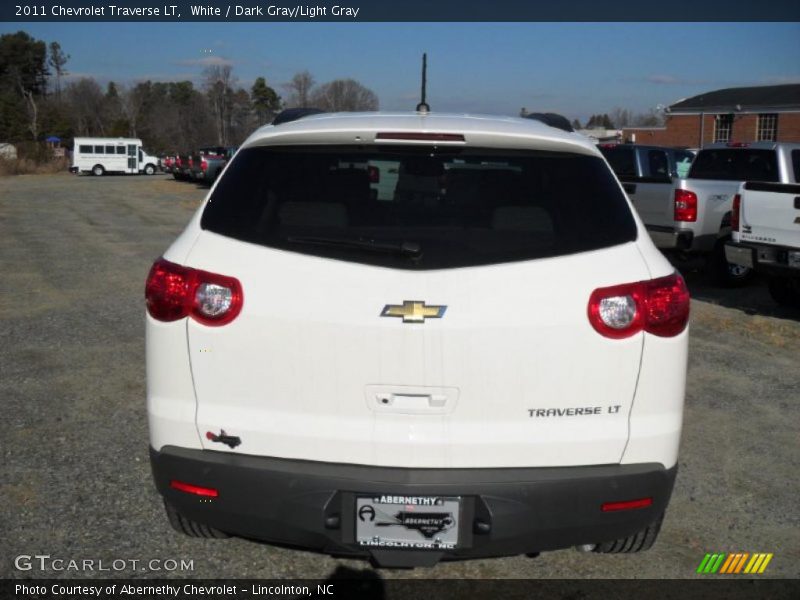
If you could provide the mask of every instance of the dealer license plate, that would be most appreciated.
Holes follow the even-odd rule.
[[[356,498],[356,541],[360,546],[379,548],[437,550],[449,550],[457,547],[460,516],[461,497],[417,496],[386,495],[362,496]]]
[[[800,251],[789,251],[787,259],[788,266],[796,268],[800,268]]]

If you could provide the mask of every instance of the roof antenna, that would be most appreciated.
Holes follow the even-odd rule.
[[[423,52],[422,63],[422,72],[421,95],[421,101],[416,107],[416,111],[422,113],[427,113],[430,111],[430,107],[426,102],[426,86],[427,58],[427,54]]]

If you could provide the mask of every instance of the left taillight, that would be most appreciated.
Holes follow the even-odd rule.
[[[235,278],[182,266],[160,258],[153,265],[147,279],[145,294],[148,313],[156,320],[167,322],[178,320],[188,316],[203,324],[211,326],[219,326],[227,324],[234,320],[240,312],[243,304],[243,293],[241,283]]]
[[[739,231],[740,227],[741,213],[741,198],[740,194],[736,194],[733,199],[731,217],[731,227],[732,231]]]
[[[651,280],[596,289],[590,296],[588,307],[588,317],[593,328],[604,337],[615,339],[627,338],[641,331],[645,331],[660,337],[672,337],[682,332],[688,323],[690,302],[690,297],[682,277],[677,272],[669,276]]]

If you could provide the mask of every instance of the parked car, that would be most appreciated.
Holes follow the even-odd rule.
[[[643,221],[655,244],[661,248],[675,248],[675,239],[672,234],[674,210],[673,202],[674,194],[674,180],[685,176],[694,157],[694,153],[688,150],[657,146],[630,144],[600,144],[599,148],[620,180]]]
[[[729,286],[744,285],[752,276],[752,269],[741,265],[730,263],[726,260],[725,245],[730,239],[732,201],[742,182],[749,181],[772,183],[798,183],[797,175],[792,166],[792,154],[800,148],[799,143],[754,142],[742,143],[713,144],[702,149],[693,162],[687,178],[676,181],[674,193],[674,215],[670,230],[664,233],[675,240],[675,248],[682,251],[685,256],[701,256],[706,258],[713,278],[720,284]]]
[[[732,240],[726,244],[726,255],[728,262],[764,273],[768,279],[768,288],[774,300],[781,305],[800,307],[800,185],[748,182],[741,185],[738,194],[734,197],[731,223],[732,229]],[[800,148],[791,152],[795,179],[800,173]]]
[[[175,180],[186,181],[191,180],[191,173],[192,159],[190,153],[180,153],[175,158],[172,169],[172,174]]]
[[[237,147],[213,147],[209,148],[202,148],[193,156],[192,171],[192,179],[196,181],[206,183],[210,185],[214,182],[224,167],[237,150]]]
[[[76,173],[90,173],[96,176],[101,176],[108,173],[143,174],[151,175],[155,174],[158,162],[157,158],[146,153],[142,146],[142,141],[137,138],[95,138],[75,137],[70,171]]]
[[[163,172],[166,173],[171,174],[175,160],[175,155],[166,155],[163,160],[161,167]]]
[[[684,400],[688,337],[689,296],[681,277],[655,247],[602,155],[586,138],[532,120],[421,113],[319,114],[259,129],[245,141],[185,230],[153,265],[146,284],[147,389],[152,469],[170,521],[179,532],[202,537],[238,536],[370,559],[385,567],[406,567],[453,559],[519,554],[574,546],[597,552],[635,552],[649,548],[657,537],[675,479]],[[377,194],[369,171],[379,165],[398,179]]]

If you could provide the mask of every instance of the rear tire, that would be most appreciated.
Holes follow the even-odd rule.
[[[103,166],[98,164],[99,165],[95,165],[92,169],[92,174],[95,176],[100,176],[104,175],[105,171],[104,167]]]
[[[663,512],[656,521],[634,535],[611,541],[597,544],[593,551],[597,553],[634,553],[648,550],[652,547],[657,538],[664,518]]]
[[[800,279],[796,278],[780,277],[770,277],[768,283],[768,289],[771,296],[777,304],[787,307],[800,308]]]
[[[736,265],[728,262],[725,255],[725,243],[731,238],[727,237],[719,240],[716,244],[712,254],[709,258],[709,268],[711,273],[711,277],[715,284],[722,287],[731,288],[742,287],[748,284],[753,278],[755,274],[753,269],[739,265]]]
[[[191,537],[215,539],[222,539],[229,538],[230,535],[207,525],[199,523],[182,515],[171,505],[165,501],[164,505],[170,525],[178,532]]]

